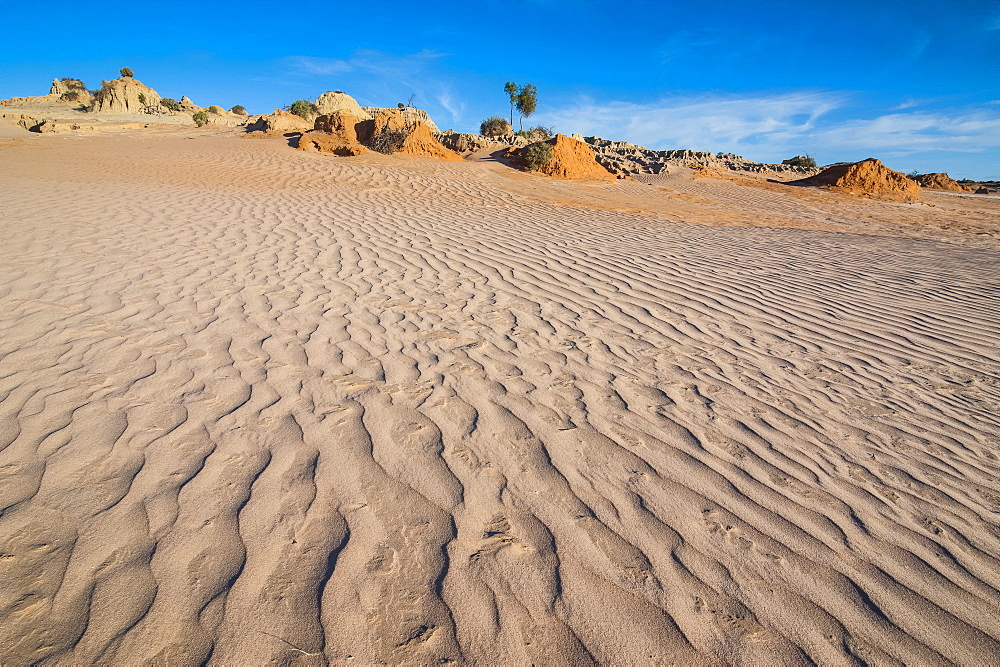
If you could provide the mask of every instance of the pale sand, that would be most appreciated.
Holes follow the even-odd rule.
[[[753,186],[677,174],[640,183],[576,184],[517,173],[491,162],[447,163],[373,155],[347,159],[292,151],[281,139],[253,140],[183,129],[178,135],[18,136],[0,144],[0,662],[344,663],[702,663],[1000,663],[1000,361],[998,200],[924,195],[933,206],[886,204],[758,182]]]

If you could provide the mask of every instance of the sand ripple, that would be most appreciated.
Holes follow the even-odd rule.
[[[0,568],[0,662],[377,662],[556,662],[915,663],[1000,661],[1000,461],[1000,320],[997,252],[911,239],[666,223],[640,214],[551,205],[519,194],[488,165],[337,159],[291,151],[277,142],[206,139],[88,139],[0,150]]]

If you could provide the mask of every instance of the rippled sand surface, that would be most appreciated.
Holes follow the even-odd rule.
[[[1000,659],[1000,283],[995,202],[983,198],[927,197],[934,206],[907,207],[707,179],[575,185],[514,173],[493,162],[443,163],[378,156],[342,159],[293,151],[282,141],[193,135],[7,138],[0,148],[0,662],[459,663],[997,663]]]

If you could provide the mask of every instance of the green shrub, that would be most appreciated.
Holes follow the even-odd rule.
[[[120,70],[121,77],[131,78],[134,77],[134,73],[132,69],[128,67],[122,67]]]
[[[483,120],[480,126],[480,135],[490,137],[504,136],[510,134],[511,128],[506,119],[502,117],[494,115]]]
[[[248,114],[245,108],[241,105],[234,105],[229,111],[234,114],[243,116],[247,116]]]
[[[294,114],[299,116],[305,120],[310,120],[318,114],[318,109],[314,104],[306,100],[299,99],[284,108]]]
[[[551,145],[545,142],[538,142],[529,145],[523,149],[522,157],[529,170],[536,171],[551,161],[553,156]]]
[[[139,103],[144,107],[147,105],[147,101],[145,96],[143,93],[139,93],[138,96]]]
[[[74,102],[80,101],[87,92],[85,85],[81,80],[65,77],[60,80],[66,85],[68,91],[60,96],[61,101]]]
[[[197,112],[192,115],[193,120],[198,127],[202,127],[204,125],[208,123],[208,115],[206,111],[202,110]]]
[[[807,155],[805,156],[796,156],[790,159],[784,160],[781,164],[798,167],[813,168],[817,168],[817,164],[815,160],[812,156]]]
[[[177,112],[181,110],[181,108],[178,102],[172,98],[161,98],[160,103],[166,109],[173,112]]]
[[[206,109],[208,113],[216,115],[220,115],[224,113],[223,109],[216,105],[211,105]]]
[[[521,130],[516,134],[531,141],[536,142],[545,141],[554,137],[554,130],[540,125],[532,127],[527,130]]]

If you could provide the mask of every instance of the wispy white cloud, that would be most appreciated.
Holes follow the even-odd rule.
[[[414,54],[393,54],[381,51],[368,49],[355,49],[350,57],[341,59],[307,56],[290,56],[282,59],[283,64],[294,73],[312,75],[329,75],[351,73],[363,73],[390,78],[411,77],[421,73],[446,54],[426,49]]]
[[[755,159],[770,160],[806,152],[826,157],[831,161],[852,155],[899,156],[931,151],[981,152],[1000,148],[1000,111],[993,107],[967,108],[906,112],[912,103],[904,103],[889,113],[867,118],[843,118],[851,112],[852,96],[847,93],[804,91],[796,93],[766,94],[743,96],[709,95],[692,98],[670,98],[647,104],[616,102],[601,104],[589,99],[581,99],[575,105],[538,115],[538,119],[564,133],[576,132],[627,141],[658,149],[689,148],[694,150],[736,152]]]
[[[451,115],[451,119],[453,123],[461,122],[467,105],[462,101],[456,99],[450,90],[447,89],[437,94],[435,98],[439,105],[447,111]]]
[[[719,147],[758,143],[770,134],[794,132],[804,134],[814,129],[818,120],[828,113],[845,105],[848,97],[840,93],[806,91],[771,95],[739,96],[706,95],[690,98],[670,98],[647,104],[616,102],[600,104],[589,98],[581,98],[575,105],[538,115],[539,119],[563,132],[573,132],[624,139],[654,148],[700,148],[714,150]]]
[[[900,155],[930,151],[946,151],[972,153],[1000,147],[1000,113],[989,110],[966,110],[959,111],[932,113],[897,113],[880,116],[876,118],[844,121],[815,133],[814,137],[819,145],[859,149],[877,149]]]
[[[333,58],[298,55],[283,58],[275,62],[275,67],[283,76],[299,85],[316,85],[318,90],[335,87],[347,91],[363,105],[384,106],[406,101],[413,94],[415,106],[429,110],[432,117],[450,116],[449,123],[460,125],[467,105],[454,94],[455,86],[454,76],[446,62],[448,54],[437,51],[425,50],[408,54],[397,54],[371,49],[355,49],[345,58]]]

